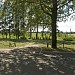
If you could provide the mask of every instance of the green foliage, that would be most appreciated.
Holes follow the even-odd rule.
[[[37,24],[38,25],[40,26],[43,25],[51,30],[51,23],[52,25],[52,34],[53,32],[52,39],[54,40],[53,43],[56,44],[56,39],[53,38],[56,38],[56,24],[53,24],[57,22],[55,21],[59,21],[66,20],[66,17],[70,15],[72,13],[68,11],[71,11],[72,8],[71,3],[72,0],[71,1],[69,0],[5,0],[5,2],[3,6],[3,8],[0,13],[0,15],[2,19],[3,21],[4,19],[4,24],[2,25],[9,25],[10,23],[11,27],[12,25],[11,30],[14,29],[12,30],[16,29],[16,32],[15,33],[17,38],[19,39],[20,33],[19,33],[20,31],[18,30],[22,30],[22,32],[21,33],[23,38],[27,37],[25,33],[30,30],[32,33],[32,29],[38,28]],[[44,39],[48,39],[48,35],[47,38],[44,34]],[[25,32],[24,27],[26,27],[27,28]],[[11,21],[11,22],[9,21],[10,19]],[[39,36],[38,40],[40,38]],[[43,30],[45,29],[44,27]]]
[[[25,39],[26,41],[27,37],[25,37],[21,36],[20,39]]]
[[[75,37],[67,37],[63,38],[63,40],[68,41],[75,41]]]
[[[73,0],[73,5],[75,9],[75,0]]]

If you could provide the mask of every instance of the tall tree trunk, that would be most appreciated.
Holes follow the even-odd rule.
[[[5,36],[6,34],[6,38],[7,40],[7,35],[8,35],[6,31]]]
[[[36,39],[38,39],[38,25],[37,23],[37,28],[36,35]]]
[[[43,26],[42,35],[42,39],[44,39],[44,24]]]
[[[57,42],[56,31],[56,27],[57,15],[57,0],[52,0],[53,4],[52,15],[52,48],[57,48]]]
[[[18,25],[18,32],[17,37],[19,40],[19,22]]]
[[[32,29],[30,24],[30,40],[32,36]]]
[[[19,24],[16,20],[15,29],[16,39],[19,39]]]
[[[15,8],[15,22],[16,34],[16,39],[19,39],[19,8]],[[18,0],[16,0],[15,4],[18,5]]]
[[[10,27],[9,25],[9,39],[11,39]]]
[[[1,33],[2,33],[2,40],[4,37],[4,32],[3,34],[4,30],[5,29],[1,28],[3,29]]]
[[[40,5],[41,5],[41,8],[45,14],[45,13],[51,17],[51,20],[52,20],[52,48],[57,48],[57,38],[56,38],[56,21],[57,21],[57,0],[52,0],[52,4],[54,4],[52,5],[51,12],[49,12],[45,10],[48,7],[48,9],[50,9],[50,7],[46,6],[46,8],[44,9],[44,7],[43,6],[46,5],[42,3],[42,1],[40,0]],[[51,13],[51,12],[53,12]],[[49,0],[50,1],[50,0]]]

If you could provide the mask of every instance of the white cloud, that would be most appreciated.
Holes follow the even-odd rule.
[[[71,30],[71,31],[75,32],[75,21],[69,21],[65,22],[62,22],[58,23],[58,28],[60,31],[67,32],[65,31],[70,32],[70,28]]]
[[[58,24],[58,29],[61,31],[65,32],[67,32],[65,31],[70,32],[70,28],[72,32],[75,32],[75,13],[73,13],[73,14],[69,16],[68,21],[64,22],[58,22],[57,26]]]

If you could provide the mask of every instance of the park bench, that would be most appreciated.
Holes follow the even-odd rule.
[[[15,47],[16,47],[16,43],[14,42],[10,42],[6,44],[7,43],[2,42],[1,44],[0,42],[0,45],[4,46]]]
[[[16,47],[16,43],[14,42],[9,42],[9,47]]]

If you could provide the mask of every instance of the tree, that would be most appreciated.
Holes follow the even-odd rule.
[[[20,32],[20,29],[24,29],[24,25],[26,24],[24,23],[24,18],[25,18],[25,9],[24,9],[24,6],[25,6],[25,1],[24,0],[20,1],[20,0],[5,0],[5,2],[4,2],[6,4],[5,6],[6,6],[6,8],[3,8],[2,13],[4,9],[6,10],[7,8],[9,12],[9,15],[8,16],[12,15],[9,19],[11,19],[12,16],[12,22],[13,22],[13,24],[10,24],[14,26],[11,26],[11,27],[14,27],[14,31],[15,31],[16,39],[19,39],[20,33],[19,32]],[[5,12],[6,15],[8,12]],[[3,15],[2,16],[3,16]],[[5,16],[5,15],[4,15]],[[9,23],[8,23],[9,24]],[[10,27],[9,27],[10,28]],[[22,27],[22,28],[21,28]]]
[[[13,16],[13,20],[16,31],[16,35],[19,39],[19,30],[22,29],[23,29],[21,25],[21,22],[23,23],[22,25],[24,25],[26,20],[27,24],[25,26],[26,28],[29,27],[31,32],[32,29],[30,28],[33,28],[37,26],[37,36],[35,37],[38,37],[38,25],[42,23],[44,24],[45,23],[49,23],[51,24],[48,24],[52,26],[51,30],[52,28],[52,48],[57,48],[57,39],[56,35],[57,21],[61,21],[65,20],[64,21],[66,20],[68,16],[73,13],[73,8],[72,3],[73,5],[72,1],[74,0],[6,0],[5,2],[7,5],[8,8],[10,4],[11,13]],[[4,12],[5,7],[4,9],[3,7],[3,12],[5,16],[7,12]],[[47,18],[43,18],[46,16],[47,14]],[[25,9],[23,8],[24,6],[25,8]],[[30,7],[29,5],[30,3]],[[27,17],[27,21],[26,19]],[[71,12],[72,10],[72,13]]]
[[[52,23],[51,22],[52,26],[52,48],[57,48],[57,44],[56,31],[57,23],[57,19],[58,21],[60,17],[62,20],[66,20],[66,17],[70,15],[71,13],[70,14],[70,9],[72,9],[71,3],[73,2],[70,0],[40,0],[40,4],[43,11],[45,13],[51,17]]]
[[[56,48],[57,47],[56,44],[57,46],[56,42],[57,44],[56,35],[56,26],[57,14],[57,0],[55,0],[49,1],[51,0],[46,1],[40,0],[40,4],[42,9],[44,12],[45,13],[51,17],[52,23],[51,22],[52,26],[52,48]],[[45,10],[46,8],[46,12]],[[46,4],[45,5],[45,3],[46,3]],[[51,3],[51,4],[50,5],[50,3]],[[49,11],[49,9],[50,9],[50,10]]]

